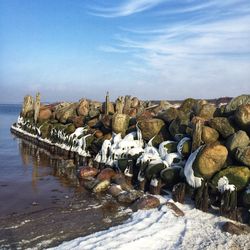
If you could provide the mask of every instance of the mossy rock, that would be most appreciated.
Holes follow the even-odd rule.
[[[183,147],[181,151],[181,152],[183,156],[184,157],[188,157],[190,155],[192,147],[192,144],[191,140],[187,140],[189,141],[185,141],[183,145]]]
[[[189,117],[182,118],[178,117],[172,121],[169,127],[169,131],[172,136],[175,137],[176,134],[186,134],[186,130],[190,122],[190,121]]]
[[[170,124],[173,120],[177,118],[178,116],[179,111],[175,108],[173,107],[171,107],[169,108],[163,112],[159,114],[158,113],[158,117],[168,124]]]
[[[76,128],[75,128],[74,124],[71,124],[67,125],[65,129],[64,128],[65,133],[69,135],[75,132]]]
[[[49,138],[52,127],[53,126],[49,123],[46,122],[42,124],[40,128],[41,133],[41,137],[44,138],[42,139]]]
[[[162,170],[160,174],[162,180],[166,186],[167,187],[171,187],[175,185],[176,184],[181,181],[181,177],[180,172],[181,172],[181,168],[166,168]]]
[[[147,168],[146,169],[146,177],[149,181],[153,176],[158,177],[160,176],[160,172],[166,167],[163,163],[159,163],[157,164],[149,164]]]
[[[225,169],[224,169],[215,175],[212,180],[212,184],[216,187],[218,186],[218,182],[221,177],[225,176],[228,178],[229,182],[229,184],[234,184],[237,190],[237,191],[241,191],[243,189],[248,185],[250,178],[250,170],[247,168],[249,167],[241,166],[229,166]]]
[[[164,146],[164,148],[166,148],[168,153],[172,153],[177,152],[177,144],[179,143],[172,141],[174,142],[169,143]]]
[[[206,145],[205,147],[201,149],[196,158],[193,165],[193,168],[196,176],[202,176],[203,178],[210,179],[216,172],[220,171],[226,161],[228,154],[227,148],[224,146],[217,143],[213,143],[213,144]]]
[[[248,147],[244,147],[240,148],[242,147],[237,148],[235,155],[235,157],[238,161],[247,166],[250,167],[250,146],[246,146]]]
[[[186,99],[184,100],[179,108],[179,110],[180,110],[186,113],[187,112],[193,111],[194,107],[197,105],[198,101],[198,100],[191,98]]]
[[[226,138],[235,133],[235,130],[233,126],[231,121],[228,118],[224,117],[216,117],[212,119],[211,119],[209,123],[209,125],[220,133],[223,138]]]
[[[206,144],[212,143],[217,141],[219,137],[219,133],[214,129],[210,127],[206,126],[203,126],[202,128],[202,132],[201,137],[202,141]]]

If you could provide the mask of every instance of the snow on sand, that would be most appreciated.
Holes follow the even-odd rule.
[[[156,209],[152,209],[147,211],[139,211],[132,214],[131,218],[121,225],[113,227],[107,230],[99,232],[64,243],[53,249],[68,250],[68,249],[77,250],[97,249],[104,250],[118,249],[131,250],[148,249],[146,250],[186,249],[212,249],[250,249],[250,239],[249,235],[245,235],[237,236],[222,232],[220,228],[222,223],[228,220],[225,218],[216,216],[208,213],[204,213],[187,205],[176,204],[185,212],[185,217],[175,217],[171,211],[164,205],[160,210]]]

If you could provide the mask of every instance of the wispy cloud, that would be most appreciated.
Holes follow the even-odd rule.
[[[112,53],[127,53],[128,51],[124,49],[115,47],[114,46],[102,45],[98,47],[98,50],[103,52]]]
[[[128,16],[141,12],[148,10],[152,8],[153,8],[161,3],[166,2],[166,0],[129,0],[125,1],[118,1],[123,3],[115,7],[110,7],[106,6],[104,7],[100,7],[94,6],[90,7],[90,13],[97,16],[111,18],[117,17]]]
[[[243,0],[214,1],[204,2],[189,0],[191,1],[179,1],[184,4],[171,4],[169,0],[164,2],[168,8],[154,12],[154,19],[151,25],[141,22],[135,27],[125,27],[116,35],[112,45],[118,50],[125,50],[131,54],[131,70],[141,76],[141,81],[146,84],[153,79],[157,82],[157,86],[162,89],[167,85],[168,87],[166,91],[168,94],[172,91],[178,94],[177,89],[181,86],[185,89],[185,85],[190,86],[184,91],[191,95],[190,91],[196,89],[200,90],[194,94],[199,94],[200,96],[213,95],[217,91],[219,95],[234,95],[243,92],[250,92],[250,74],[249,70],[250,66],[250,2]],[[136,13],[136,8],[127,12],[120,12],[121,5],[111,13],[114,16],[124,16],[120,13]],[[162,1],[153,1],[157,4],[162,3]],[[165,90],[161,90],[158,94],[163,94]],[[227,83],[227,88],[220,85]],[[154,5],[148,5],[149,8]],[[143,7],[139,10],[143,11]]]

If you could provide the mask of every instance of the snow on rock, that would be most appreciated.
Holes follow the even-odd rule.
[[[199,148],[192,153],[190,155],[185,165],[184,170],[184,174],[189,185],[195,188],[196,188],[200,187],[202,182],[203,178],[197,177],[194,175],[194,170],[193,172],[192,166],[195,160],[197,155],[201,149],[202,147],[201,145]]]
[[[134,249],[138,250],[143,249],[151,250],[182,249],[212,249],[250,249],[249,235],[242,235],[238,236],[223,232],[220,228],[223,222],[228,221],[227,219],[203,212],[193,208],[188,205],[177,204],[179,208],[184,211],[185,216],[181,217],[176,217],[170,209],[163,205],[161,209],[141,210],[133,214],[131,218],[127,220],[124,224],[118,226],[112,227],[107,230],[95,233],[66,242],[52,249],[58,249],[62,250],[66,249],[77,250],[83,249],[104,250],[118,249],[121,250]]]
[[[226,190],[230,190],[228,191],[233,192],[235,189],[235,185],[231,184],[229,184],[229,181],[227,177],[225,176],[221,177],[218,181],[218,187],[217,185],[218,190],[222,193],[226,191]]]

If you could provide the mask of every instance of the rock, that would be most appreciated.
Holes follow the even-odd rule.
[[[227,149],[228,147],[229,152],[234,153],[238,147],[243,147],[243,148],[247,146],[250,142],[249,138],[246,132],[241,130],[239,130],[234,134],[227,138],[226,143]],[[249,160],[250,163],[250,158]],[[250,153],[249,156],[250,157]]]
[[[129,121],[129,116],[126,114],[114,114],[113,118],[112,119],[112,129],[115,133],[119,134],[117,133],[122,133],[124,136],[127,129],[128,129]]]
[[[80,170],[79,174],[80,178],[85,179],[89,179],[96,176],[98,173],[99,172],[98,169],[97,169],[93,167],[86,166],[86,167],[80,169]]]
[[[166,130],[165,124],[162,120],[154,118],[152,119],[150,119],[139,121],[139,124],[138,124],[141,130],[143,139],[148,141],[149,140],[158,134],[160,131],[165,130]]]
[[[57,120],[64,124],[68,122],[66,121],[71,117],[76,116],[76,109],[78,104],[75,103],[68,105],[66,102],[65,106],[59,107],[56,109],[55,114]]]
[[[98,127],[99,123],[98,125],[99,121],[97,118],[94,118],[90,120],[87,122],[87,124],[90,128],[97,127]]]
[[[32,96],[28,95],[27,94],[24,98],[22,109],[22,116],[26,117],[26,116],[28,112],[33,110],[34,106],[34,101]]]
[[[174,135],[181,134],[186,134],[186,130],[188,126],[190,121],[189,118],[190,117],[181,117],[183,118],[178,117],[177,118],[173,120],[170,124],[169,129],[170,134],[174,137],[176,136]]]
[[[243,203],[243,206],[246,208],[250,209],[250,183],[245,191],[244,191],[242,199]]]
[[[97,179],[101,181],[105,180],[109,180],[110,181],[116,174],[116,173],[113,169],[109,168],[106,168],[104,169],[98,174]]]
[[[241,148],[237,148],[235,155],[235,158],[240,162],[249,167],[250,167],[250,146],[246,146],[248,147]]]
[[[44,122],[41,126],[40,128],[41,136],[43,139],[48,138],[50,137],[50,133],[52,128],[52,125],[47,122]]]
[[[98,185],[100,181],[94,178],[90,178],[89,180],[84,180],[82,183],[82,184],[86,189],[91,190],[96,186]]]
[[[137,97],[133,97],[131,101],[131,108],[137,108],[139,105],[139,99]]]
[[[192,136],[192,152],[199,148],[203,143],[202,138],[202,127],[203,127],[201,123],[202,122],[197,122],[195,125]]]
[[[36,97],[34,105],[34,120],[36,124],[37,122],[37,121],[39,114],[41,104],[40,99],[40,95],[39,91],[36,95]]]
[[[184,182],[181,182],[177,183],[177,184],[173,186],[172,193],[172,197],[175,202],[178,202],[184,204],[186,192],[186,185],[188,185]]]
[[[117,98],[115,105],[115,109],[116,113],[120,114],[124,113],[123,112],[125,101],[123,96],[121,96]]]
[[[50,109],[46,108],[41,108],[39,112],[38,119],[38,121],[39,123],[44,122],[48,120],[52,117],[52,111]]]
[[[149,166],[146,169],[145,175],[148,180],[151,180],[155,175],[155,177],[159,177],[162,170],[166,168],[166,166],[162,163],[154,164],[150,164],[149,162]]]
[[[132,209],[135,211],[140,210],[146,210],[155,208],[159,207],[160,203],[159,199],[154,196],[150,195],[146,195],[142,197],[138,200],[132,205]]]
[[[213,104],[205,104],[203,105],[202,105],[200,109],[197,113],[196,115],[203,118],[208,120],[212,118],[213,118],[214,114],[216,110],[216,106]]]
[[[121,186],[116,184],[111,184],[111,185],[108,190],[108,193],[112,195],[113,197],[117,197],[118,196],[123,192],[125,191],[123,190],[122,190]]]
[[[89,112],[89,101],[87,99],[84,99],[80,100],[80,101],[77,107],[77,114],[80,116],[87,116]]]
[[[249,104],[242,105],[236,110],[235,114],[235,118],[236,122],[240,127],[241,128],[250,134],[250,96],[249,99]]]
[[[226,113],[234,112],[238,107],[244,104],[250,104],[250,95],[241,95],[239,96],[234,98],[226,105],[225,110]]]
[[[171,107],[166,110],[158,114],[158,118],[162,119],[164,121],[168,124],[169,124],[175,119],[178,117],[178,110],[176,108],[172,107]]]
[[[206,126],[204,126],[203,125],[202,130],[201,140],[206,144],[212,143],[217,141],[219,137],[219,133],[214,129],[210,127]]]
[[[101,103],[97,102],[95,102],[91,101],[89,104],[89,111],[88,115],[90,118],[94,118],[99,116],[100,115],[100,111]]]
[[[112,116],[110,115],[103,115],[101,119],[101,122],[105,128],[111,128],[112,126]]]
[[[208,179],[210,178],[217,172],[221,169],[226,161],[228,153],[227,148],[224,146],[215,143],[213,144],[207,145],[202,149],[201,149],[196,158],[193,165],[194,172],[195,172],[199,174],[203,177]]]
[[[109,97],[109,92],[107,92],[106,97],[105,103],[103,103],[103,113],[107,115],[111,115],[114,114],[114,106],[112,102],[110,102]]]
[[[128,96],[125,96],[124,106],[123,111],[124,114],[128,114],[131,107],[131,105],[132,101],[131,96],[127,95]]]
[[[174,141],[171,141],[171,142],[165,145],[164,144],[164,148],[166,148],[168,153],[172,153],[177,152],[177,145],[178,143]]]
[[[161,206],[165,205],[170,209],[172,210],[173,214],[177,217],[183,217],[185,214],[177,205],[172,202],[167,202],[165,203]]]
[[[96,193],[103,192],[107,191],[110,185],[110,181],[108,180],[104,180],[100,182],[94,187],[93,191]]]
[[[218,186],[218,182],[221,177],[226,176],[229,182],[229,184],[233,184],[236,187],[237,191],[240,191],[245,188],[249,181],[250,175],[250,169],[249,171],[248,167],[242,166],[228,166],[227,168],[222,170],[214,176],[212,180],[212,184],[216,187]]]
[[[69,135],[75,132],[76,129],[74,125],[72,124],[67,124],[65,127],[64,132]]]
[[[223,117],[216,117],[212,119],[211,119],[209,123],[210,126],[216,130],[221,134],[223,138],[226,138],[235,133],[235,131],[234,127],[233,127],[228,119],[229,118]]]
[[[244,234],[242,235],[250,234],[250,227],[246,225],[233,223],[233,222],[228,221],[224,223],[222,227],[222,231],[230,233],[231,234],[240,235]]]
[[[112,180],[113,182],[120,186],[123,190],[128,191],[129,191],[133,188],[131,186],[127,184],[126,180],[123,174],[118,174],[116,175],[112,178]]]
[[[161,100],[160,103],[159,107],[160,105],[160,110],[166,110],[172,107],[172,104],[165,100]]]
[[[117,195],[117,200],[122,203],[126,203],[130,204],[132,203],[143,195],[143,192],[142,191],[134,190],[129,190],[131,191],[122,192],[118,197]]]
[[[72,119],[72,121],[74,125],[76,128],[83,127],[84,123],[84,117],[82,116],[74,116]]]
[[[188,113],[192,112],[195,106],[196,106],[198,102],[199,101],[192,98],[189,98],[184,100],[179,108],[179,110],[183,111],[184,113]]]
[[[128,114],[131,118],[135,118],[137,114],[137,112],[136,108],[131,108],[128,113]]]
[[[181,170],[181,168],[166,168],[162,170],[160,174],[162,180],[165,184],[167,188],[172,187],[179,182],[180,182],[181,178],[180,174]]]
[[[100,138],[103,137],[103,132],[99,130],[96,130],[94,134],[94,135],[96,138]]]

